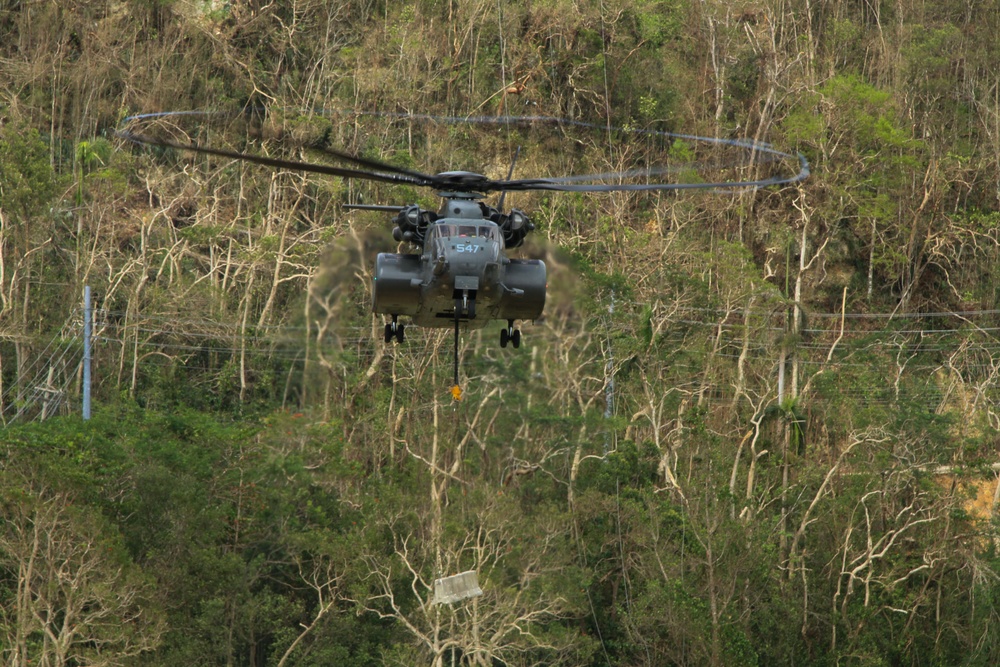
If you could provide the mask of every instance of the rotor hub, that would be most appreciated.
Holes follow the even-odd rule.
[[[478,192],[487,189],[490,182],[484,175],[467,171],[449,171],[440,173],[435,176],[436,185],[443,190],[452,190],[465,193]]]

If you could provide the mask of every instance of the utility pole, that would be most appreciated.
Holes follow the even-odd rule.
[[[610,295],[611,299],[609,310],[609,323],[607,337],[607,359],[605,369],[605,405],[604,420],[610,420],[614,412],[614,358],[612,345],[610,337],[610,331],[611,321],[614,315],[615,299],[615,292],[613,288]],[[603,455],[607,455],[611,448],[610,435],[610,431],[606,429]]]
[[[92,319],[91,300],[91,287],[87,285],[84,292],[84,341],[83,364],[83,387],[82,410],[83,421],[89,420],[91,416],[91,326]]]

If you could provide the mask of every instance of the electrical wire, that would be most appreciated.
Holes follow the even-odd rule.
[[[988,315],[1000,315],[1000,310],[989,309],[985,310],[953,311],[937,311],[896,313],[828,312],[830,313],[805,311],[806,318],[865,319],[908,319],[954,317],[963,318]],[[784,313],[775,313],[774,309],[762,310],[744,309],[740,308],[730,309],[684,306],[679,306],[678,312],[702,312],[745,316],[750,315],[772,316],[779,315],[783,317]]]
[[[48,370],[54,364],[63,359],[70,349],[69,345],[63,347],[60,353],[56,347],[60,342],[65,343],[78,335],[79,322],[74,315],[64,323],[59,332],[50,339],[44,349],[37,354],[29,365],[19,370],[18,375],[22,378],[31,376],[26,385],[33,387],[39,385],[43,376],[47,376]],[[18,383],[12,383],[0,396],[0,406],[7,406],[16,393],[20,398],[23,387]],[[57,353],[60,357],[52,357]]]
[[[82,362],[83,350],[72,351],[74,346],[67,346],[62,354],[55,358],[49,360],[48,367],[44,383],[39,380],[40,375],[36,376],[25,391],[19,395],[15,403],[16,411],[12,416],[6,419],[7,424],[15,423],[34,413],[33,419],[43,419],[56,413],[68,400],[70,386],[74,381],[75,371],[70,373],[70,369],[79,369]],[[54,385],[49,382],[49,373],[58,369],[63,380],[60,384]]]
[[[853,400],[874,407],[898,405],[903,400],[930,410],[938,409],[948,393],[935,384],[934,374],[944,371],[974,383],[976,377],[988,380],[997,370],[991,359],[1000,349],[1000,341],[990,335],[997,327],[914,329],[870,328],[805,329],[804,333],[817,338],[839,336],[835,355],[828,360],[811,356],[817,352],[828,353],[834,341],[806,340],[792,346],[801,354],[796,362],[801,369],[828,369],[849,375],[861,372],[859,387],[840,387],[831,395],[821,388],[814,391],[813,399],[830,404]],[[347,353],[354,363],[369,364],[376,359],[381,341],[373,337],[370,323],[332,327],[317,344],[315,338],[321,327],[274,324],[250,327],[245,331],[230,323],[201,318],[180,318],[167,314],[144,314],[139,317],[112,310],[99,310],[93,341],[98,346],[127,346],[181,357],[194,354],[247,355],[253,362],[302,369],[325,352],[327,356]],[[710,358],[737,362],[765,383],[776,367],[777,342],[759,339],[786,330],[781,327],[760,327],[680,318],[652,342],[661,349],[695,348],[663,359],[673,375],[703,373]],[[19,406],[14,420],[30,414],[49,414],[67,401],[75,374],[70,372],[82,359],[82,347],[72,344],[80,329],[79,313],[74,313],[20,374],[31,379],[8,387],[0,398],[7,414],[12,404]],[[472,380],[510,371],[518,362],[516,357],[494,356],[488,347],[463,362]],[[387,356],[407,364],[419,361],[426,347],[444,340],[437,330],[415,328],[408,332],[413,348],[401,348]],[[616,330],[609,320],[608,338],[580,331],[574,333],[583,337],[572,349],[585,354],[589,344],[611,344],[629,328]],[[543,323],[532,328],[531,339],[544,346],[559,346],[566,337]],[[606,359],[596,352],[588,359],[580,360],[581,369],[593,376],[597,392]],[[864,385],[864,378],[887,364],[900,384],[898,391],[881,377]],[[704,394],[706,401],[725,404],[736,397],[722,390]],[[462,351],[464,356],[485,343],[478,331]],[[63,380],[56,388],[48,385],[50,368]],[[733,314],[730,310],[686,309],[690,312]],[[142,363],[155,365],[166,362],[150,356]],[[542,362],[542,378],[555,366]],[[309,334],[311,355],[307,359],[305,334]],[[704,364],[683,360],[704,357]],[[693,334],[700,328],[711,329],[711,333]],[[901,352],[904,356],[902,364],[895,357]],[[948,314],[935,313],[923,315],[941,317]],[[1000,311],[979,311],[989,316]]]

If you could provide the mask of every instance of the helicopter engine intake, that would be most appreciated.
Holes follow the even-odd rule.
[[[398,242],[406,242],[416,245],[422,245],[426,234],[427,227],[438,218],[435,212],[422,210],[418,205],[409,205],[400,210],[394,219],[395,226],[392,232],[393,238]]]

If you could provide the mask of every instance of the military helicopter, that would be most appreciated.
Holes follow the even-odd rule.
[[[435,178],[448,180],[451,190],[438,192],[443,201],[438,211],[422,210],[418,205],[398,206],[346,204],[344,208],[395,211],[393,238],[421,249],[419,254],[380,253],[376,259],[373,281],[373,312],[391,317],[384,330],[385,343],[405,341],[405,325],[397,320],[401,314],[407,316],[418,326],[436,328],[454,326],[456,331],[478,329],[495,320],[505,320],[508,325],[500,330],[499,346],[520,348],[521,332],[514,325],[517,320],[535,320],[542,315],[546,298],[546,266],[541,260],[509,258],[506,251],[521,246],[527,234],[536,228],[525,212],[516,209],[503,213],[503,194],[497,208],[484,204],[480,193],[465,190],[466,186],[483,182],[484,176],[460,171],[438,174]]]
[[[599,192],[699,189],[743,189],[798,182],[809,176],[808,162],[801,154],[791,155],[757,142],[715,139],[658,132],[662,136],[734,146],[748,153],[756,162],[798,159],[798,174],[779,174],[758,180],[707,182],[648,182],[674,170],[663,166],[623,172],[534,179],[512,179],[517,159],[516,155],[504,180],[494,180],[470,171],[448,171],[432,175],[325,147],[324,155],[361,169],[295,161],[163,139],[126,131],[117,131],[118,136],[131,142],[209,154],[273,167],[355,179],[433,188],[443,200],[437,212],[415,206],[346,204],[344,208],[395,212],[393,238],[420,251],[411,253],[381,253],[376,257],[372,295],[372,311],[391,318],[384,326],[384,343],[405,341],[405,324],[398,319],[405,315],[417,326],[455,329],[455,398],[459,399],[458,347],[460,331],[479,329],[498,319],[506,322],[499,335],[499,346],[519,348],[523,339],[515,322],[536,319],[542,315],[546,299],[547,273],[543,261],[508,257],[507,251],[521,246],[527,234],[536,228],[526,213],[517,209],[503,210],[506,193],[524,191]],[[559,119],[544,117],[499,117],[488,122],[563,122]],[[202,112],[166,112],[128,118],[123,122],[177,114],[197,114]],[[490,193],[501,192],[496,208],[481,201]],[[605,129],[600,126],[570,120],[570,124]],[[625,182],[640,179],[647,182]]]

